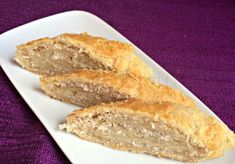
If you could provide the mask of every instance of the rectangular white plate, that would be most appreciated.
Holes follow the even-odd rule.
[[[19,67],[13,60],[15,53],[16,46],[25,42],[47,36],[51,37],[63,33],[76,33],[87,32],[93,35],[101,36],[110,39],[122,41],[131,43],[131,42],[102,20],[93,14],[82,11],[70,11],[45,18],[26,24],[0,35],[0,60],[1,66],[15,87],[40,120],[63,151],[72,163],[89,164],[93,163],[98,164],[119,164],[123,163],[134,164],[154,164],[159,163],[166,164],[181,163],[176,161],[154,157],[147,155],[114,150],[101,145],[84,141],[73,135],[58,130],[58,124],[64,121],[67,114],[78,108],[78,107],[55,100],[49,98],[42,93],[39,88],[39,80],[37,76]],[[180,90],[193,99],[201,109],[219,119],[216,115],[197,98],[160,66],[147,56],[146,54],[136,47],[137,54],[148,64],[155,70],[155,80]],[[224,157],[203,162],[201,163],[209,164],[234,163],[235,159],[235,150],[226,153]]]

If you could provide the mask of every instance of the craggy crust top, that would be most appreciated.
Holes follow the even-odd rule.
[[[36,40],[17,46],[17,50],[21,50],[32,47],[42,44],[49,43],[61,42],[66,44],[69,46],[77,46],[85,49],[92,58],[100,62],[112,70],[118,72],[124,72],[124,73],[128,72],[141,75],[145,77],[151,77],[153,73],[152,69],[141,60],[135,53],[134,47],[132,45],[118,41],[108,40],[104,38],[92,36],[87,33],[75,34],[64,33],[53,38],[43,38]]]
[[[158,103],[157,102],[153,103],[145,102],[141,100],[135,99],[131,99],[114,103],[97,105],[82,109],[76,110],[70,114],[67,118],[67,123],[73,122],[73,120],[76,120],[76,117],[82,117],[87,115],[91,115],[98,114],[104,112],[124,112],[127,114],[135,115],[139,115],[148,117],[154,121],[160,121],[170,126],[170,127],[177,128],[180,132],[189,137],[189,141],[185,141],[206,149],[207,151],[207,156],[204,158],[207,159],[214,158],[223,155],[225,151],[231,149],[235,147],[235,136],[233,132],[226,126],[222,124],[217,120],[211,116],[206,115],[206,114],[199,110],[193,110],[189,107],[183,106],[183,105],[170,102]]]
[[[41,85],[46,85],[46,84],[58,81],[65,81],[69,80],[76,81],[81,81],[96,84],[107,86],[112,88],[117,91],[126,95],[130,95],[130,97],[139,98],[146,101],[156,101],[160,102],[165,101],[170,101],[190,106],[194,109],[196,107],[195,103],[188,97],[187,97],[179,91],[164,85],[154,82],[150,79],[139,76],[132,74],[118,74],[110,71],[92,70],[80,70],[73,73],[66,74],[57,76],[45,77],[41,77],[40,82],[41,80]]]

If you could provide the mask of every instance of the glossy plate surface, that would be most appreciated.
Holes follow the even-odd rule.
[[[95,143],[84,141],[73,135],[58,130],[58,124],[63,122],[67,114],[78,108],[78,107],[55,100],[52,99],[43,94],[39,87],[39,77],[23,69],[16,64],[13,59],[15,55],[16,46],[25,42],[43,37],[52,37],[62,33],[76,33],[87,32],[93,35],[101,36],[110,39],[122,41],[131,43],[127,39],[102,20],[93,14],[82,11],[70,11],[40,19],[16,28],[0,35],[0,60],[1,66],[15,87],[40,120],[63,151],[72,163],[89,164],[93,163],[98,164],[119,164],[123,163],[134,164],[154,164],[158,163],[167,164],[174,164],[179,162],[167,159],[163,159],[143,154],[138,154],[127,152],[114,150]],[[197,98],[176,80],[160,66],[147,56],[146,54],[136,47],[137,56],[138,55],[155,70],[154,79],[160,82],[180,90],[195,100],[195,101],[200,108],[218,119],[216,115]],[[235,163],[235,150],[226,153],[224,157],[203,162],[205,164],[228,164]]]

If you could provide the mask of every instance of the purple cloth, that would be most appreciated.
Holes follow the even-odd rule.
[[[235,4],[233,1],[219,2],[190,1],[186,2],[180,1],[146,1],[132,0],[120,2],[111,0],[99,1],[100,3],[70,0],[65,2],[52,0],[33,0],[29,1],[23,0],[2,0],[0,3],[0,34],[13,28],[39,18],[69,10],[84,10],[95,14],[106,21],[134,43],[150,56],[198,97],[209,107],[235,132]],[[7,78],[4,72],[0,68],[0,163],[66,163],[70,163],[37,118],[21,97]]]

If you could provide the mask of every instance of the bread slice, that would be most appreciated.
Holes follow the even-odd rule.
[[[60,100],[78,105],[84,106],[88,106],[97,104],[123,100],[128,99],[132,97],[142,99],[146,101],[156,101],[160,102],[165,101],[171,101],[190,106],[195,107],[194,102],[189,98],[185,96],[180,92],[174,89],[164,85],[156,83],[149,79],[144,77],[131,74],[122,74],[122,75],[112,72],[108,71],[92,70],[81,70],[74,73],[66,74],[57,76],[45,77],[40,77],[40,84],[43,91],[48,95],[52,97]]]
[[[65,129],[69,132],[76,134],[82,139],[102,144],[109,147],[120,150],[126,150],[138,153],[145,153],[161,157],[165,157],[182,161],[195,162],[218,157],[223,155],[225,151],[234,148],[235,134],[224,125],[220,123],[212,117],[207,115],[196,109],[194,111],[189,107],[170,102],[156,103],[149,103],[134,99],[127,100],[114,103],[97,105],[75,111],[68,115],[66,123],[60,125],[60,129]]]
[[[24,68],[35,73],[45,75],[53,75],[71,72],[75,70],[84,69],[95,69],[110,70],[121,73],[129,72],[141,75],[147,77],[151,77],[152,73],[152,69],[143,62],[140,58],[136,56],[133,46],[129,44],[116,41],[109,40],[99,37],[91,36],[86,33],[76,34],[70,34],[66,33],[60,35],[53,38],[44,38],[36,40],[17,46],[17,48],[15,60]]]

